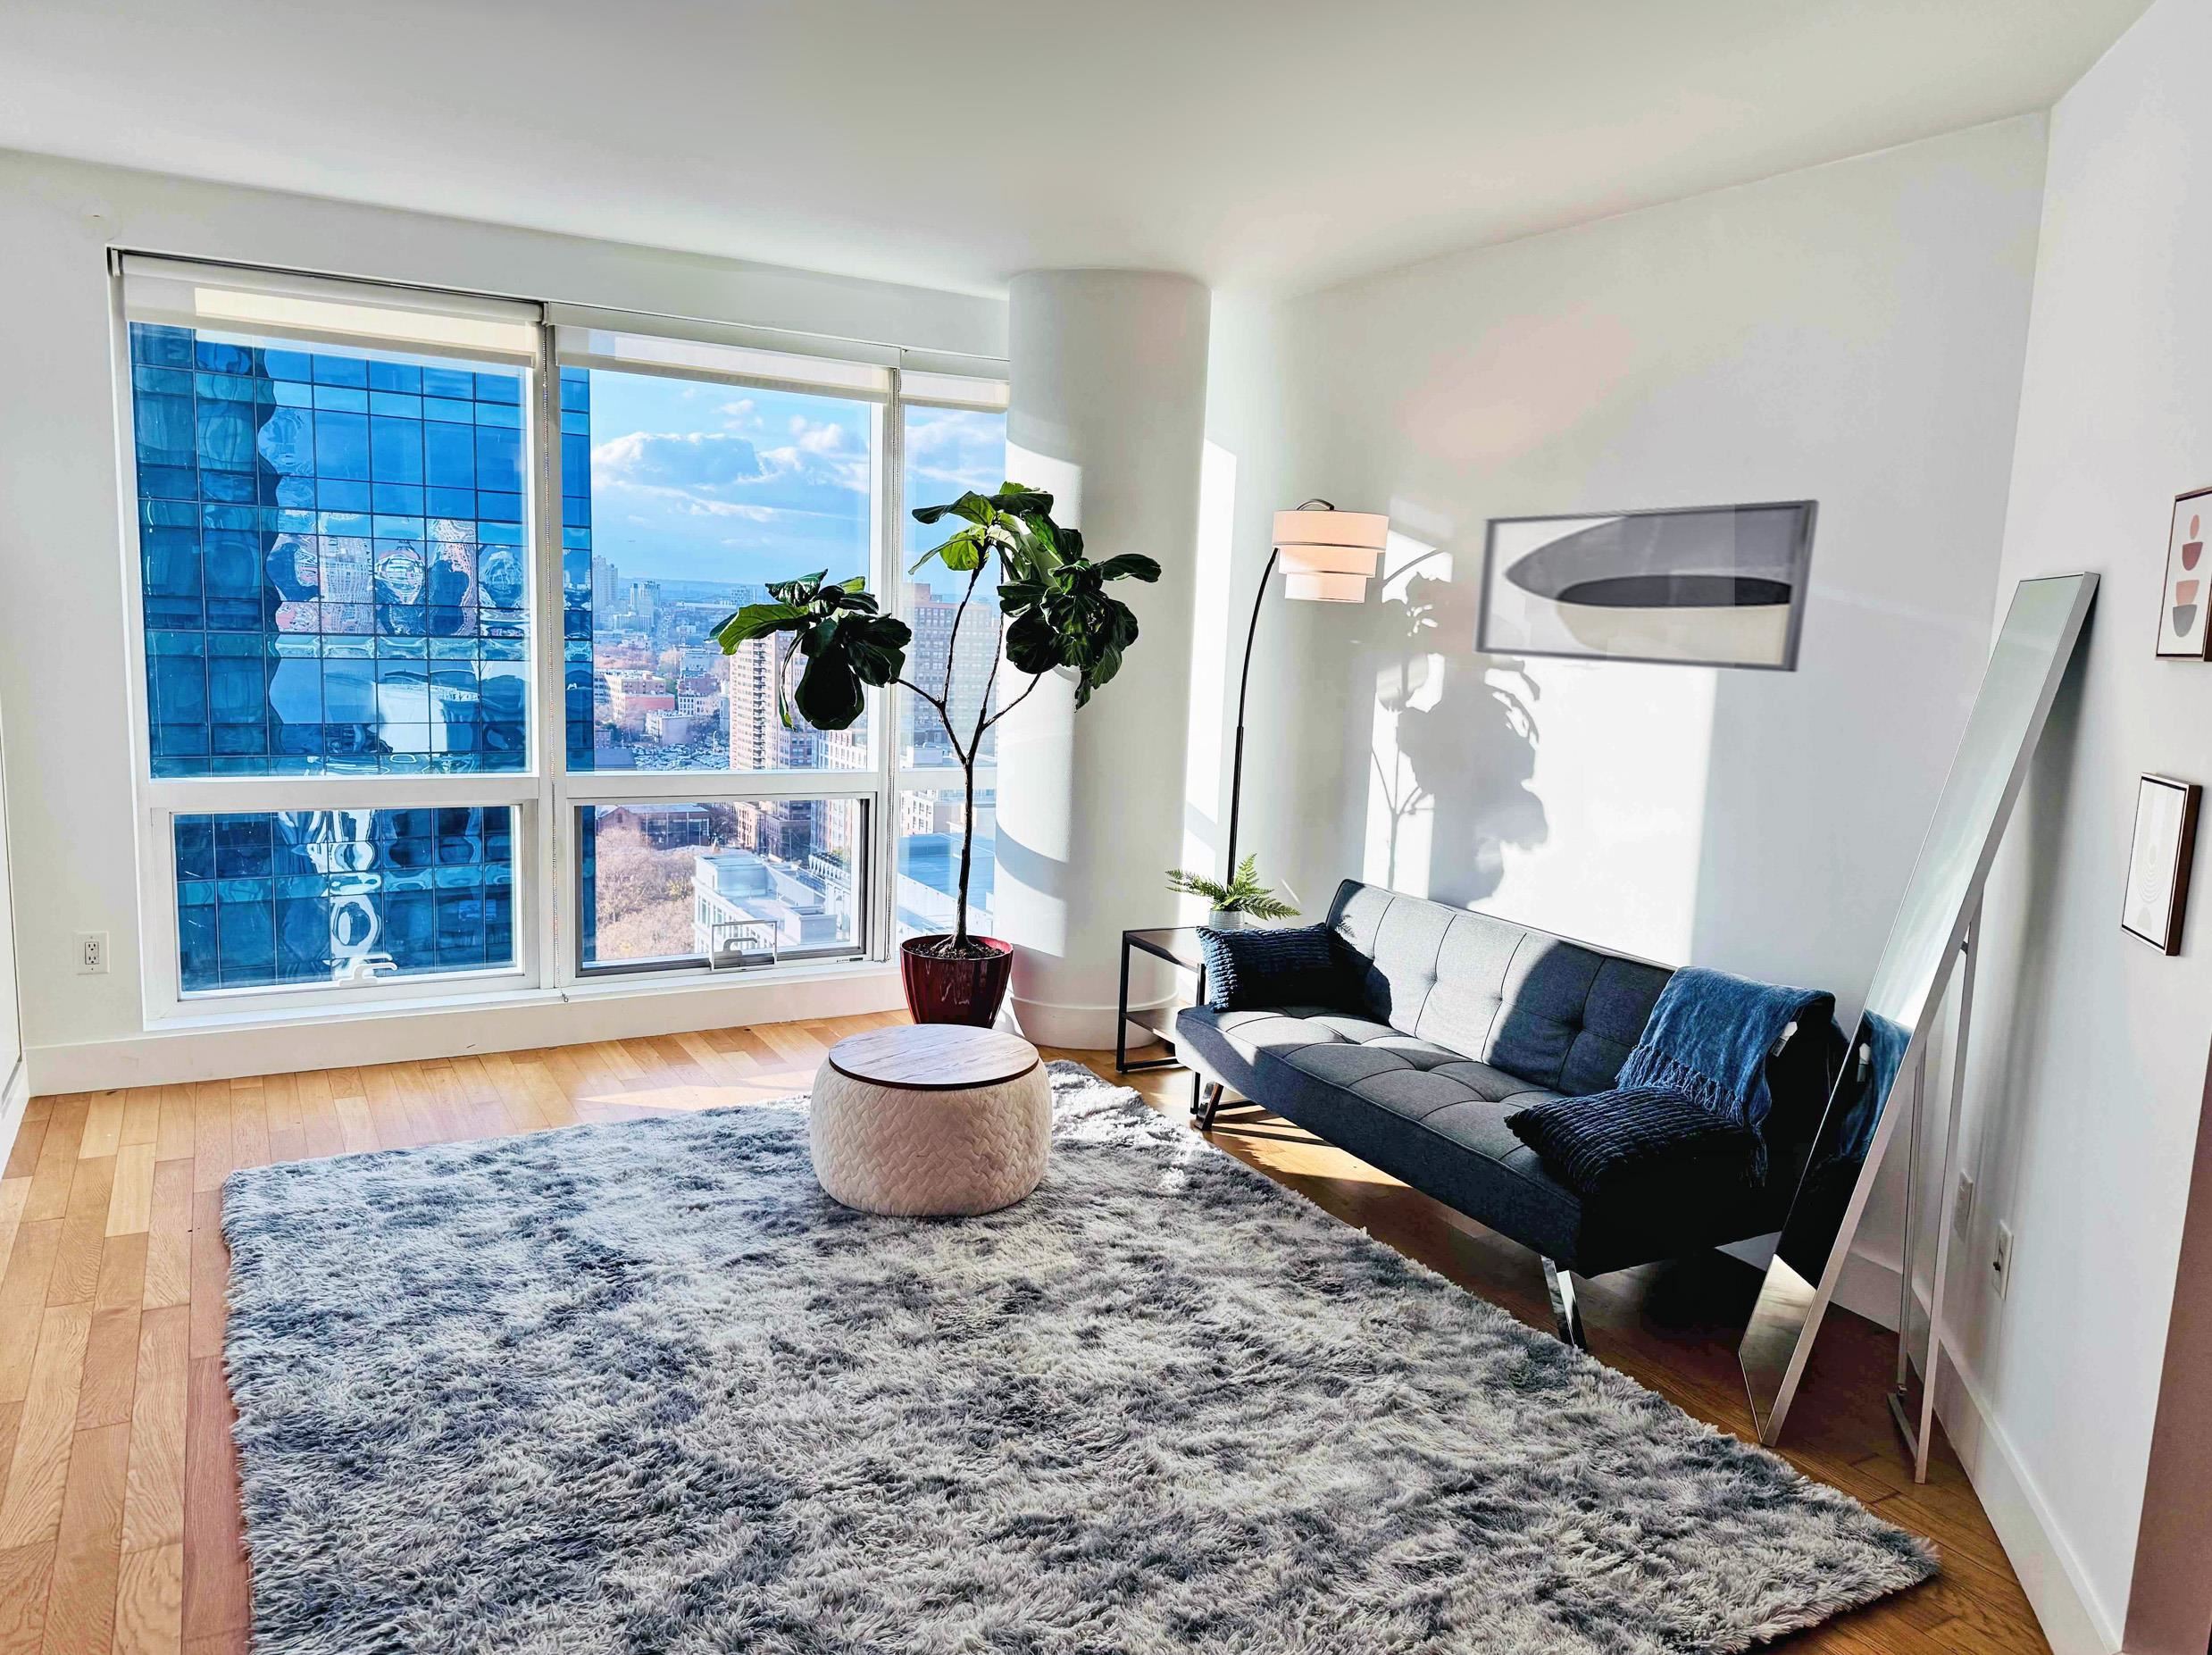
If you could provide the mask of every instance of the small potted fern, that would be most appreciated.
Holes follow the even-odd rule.
[[[1224,884],[1191,870],[1172,869],[1168,874],[1168,889],[1174,893],[1203,897],[1211,906],[1205,924],[1216,931],[1240,930],[1246,920],[1269,921],[1298,916],[1299,909],[1274,894],[1273,888],[1260,882],[1256,856],[1247,856],[1238,865],[1231,879]]]

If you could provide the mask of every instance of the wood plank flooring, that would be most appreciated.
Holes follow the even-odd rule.
[[[249,1601],[221,1349],[228,1261],[220,1230],[220,1186],[236,1167],[761,1100],[805,1090],[827,1047],[848,1034],[904,1019],[888,1016],[733,1029],[535,1051],[33,1099],[0,1179],[0,1655],[229,1655],[246,1650]],[[2048,1646],[1970,1487],[1945,1448],[1928,1484],[1916,1489],[1882,1403],[1891,1347],[1871,1324],[1832,1314],[1784,1444],[1790,1459],[1941,1547],[1946,1573],[1929,1586],[1789,1642],[1790,1651],[1855,1655],[2044,1655]],[[1214,1141],[1286,1185],[1540,1327],[1549,1324],[1540,1270],[1532,1256],[1252,1106],[1231,1105],[1217,1120]],[[1757,1280],[1748,1268],[1718,1256],[1587,1283],[1583,1308],[1598,1356],[1723,1429],[1750,1434],[1732,1350]],[[1189,1076],[1172,1068],[1128,1077],[1164,1113],[1186,1116]],[[1087,1062],[1111,1076],[1111,1057],[1066,1052]]]

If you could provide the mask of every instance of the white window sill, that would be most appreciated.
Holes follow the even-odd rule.
[[[236,1011],[209,1011],[146,1019],[145,1032],[155,1034],[362,1022],[396,1017],[454,1015],[558,1005],[707,996],[747,988],[897,979],[897,967],[889,961],[841,958],[793,963],[763,970],[712,972],[705,969],[619,974],[561,987],[504,989],[472,994],[447,994],[350,1004],[331,1004]]]

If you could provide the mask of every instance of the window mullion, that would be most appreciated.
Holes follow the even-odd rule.
[[[897,842],[899,811],[896,780],[908,715],[907,692],[894,683],[877,698],[881,715],[878,736],[872,744],[877,805],[870,822],[870,864],[874,877],[870,897],[872,956],[878,958],[892,958],[897,948]],[[880,515],[872,554],[876,567],[874,588],[887,613],[906,619],[909,601],[904,579],[904,417],[899,372],[891,370],[891,401],[881,414],[877,498]]]
[[[567,780],[565,557],[566,531],[562,472],[563,403],[555,330],[548,321],[539,328],[540,364],[534,405],[538,440],[534,446],[533,561],[537,614],[532,631],[532,704],[538,797],[532,822],[530,907],[538,983],[564,985],[574,981],[577,964],[571,939],[577,935],[571,866],[573,825],[565,798]]]

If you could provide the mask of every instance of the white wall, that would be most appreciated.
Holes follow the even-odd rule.
[[[36,1071],[65,1086],[114,1069],[97,1054],[141,1031],[131,776],[125,755],[127,590],[120,546],[117,431],[105,248],[112,247],[265,263],[787,328],[939,350],[1002,357],[1006,341],[1004,302],[668,253],[0,153],[0,383],[15,389],[0,407],[0,613],[9,616],[9,647],[0,653],[0,702],[11,711],[10,789],[25,1034]],[[113,945],[109,974],[81,977],[66,969],[70,937],[79,931],[107,931]],[[547,1032],[543,1008],[511,1036],[522,1044]],[[204,1050],[189,1060],[199,1074],[215,1058]]]
[[[2201,70],[2212,58],[2212,12],[2196,0],[2160,0],[2052,112],[2045,206],[2000,581],[2086,567],[2103,577],[2084,652],[2061,700],[1991,890],[1965,1146],[1982,1179],[1972,1265],[1957,1278],[1966,1376],[1990,1428],[1981,1450],[2056,1534],[2051,1588],[2080,1591],[2099,1646],[2113,1649],[2124,1615],[2212,1026],[2212,904],[2202,873],[2180,957],[2167,959],[2119,930],[2119,908],[2137,778],[2150,770],[2212,783],[2212,666],[2154,660],[2152,645],[2172,496],[2212,481],[2212,219],[2206,211],[2212,124]],[[1991,1225],[2001,1217],[2017,1234],[2008,1293],[1993,1300],[1982,1281]],[[2203,1578],[2202,1553],[2181,1562]]]
[[[9,861],[4,771],[5,740],[4,726],[0,726],[0,1154],[12,1141],[21,1109],[29,1098],[28,1079],[21,1062],[23,1043],[19,1006]]]
[[[1388,597],[1405,593],[1407,575],[1440,575],[1438,630],[1410,651],[1390,641],[1391,611],[1273,603],[1260,627],[1245,840],[1317,911],[1348,873],[1657,958],[1828,987],[1855,1016],[1980,675],[1989,630],[2029,304],[2044,134],[2031,116],[1341,286],[1295,302],[1246,328],[1246,361],[1216,356],[1215,424],[1287,425],[1267,506],[1311,493],[1393,515]],[[1471,648],[1485,522],[1494,515],[1811,497],[1820,506],[1799,669],[1792,673],[1485,659]],[[1891,1188],[1864,1229],[1868,1308],[1894,1302],[1897,1202]],[[1267,529],[1240,517],[1231,669]]]

